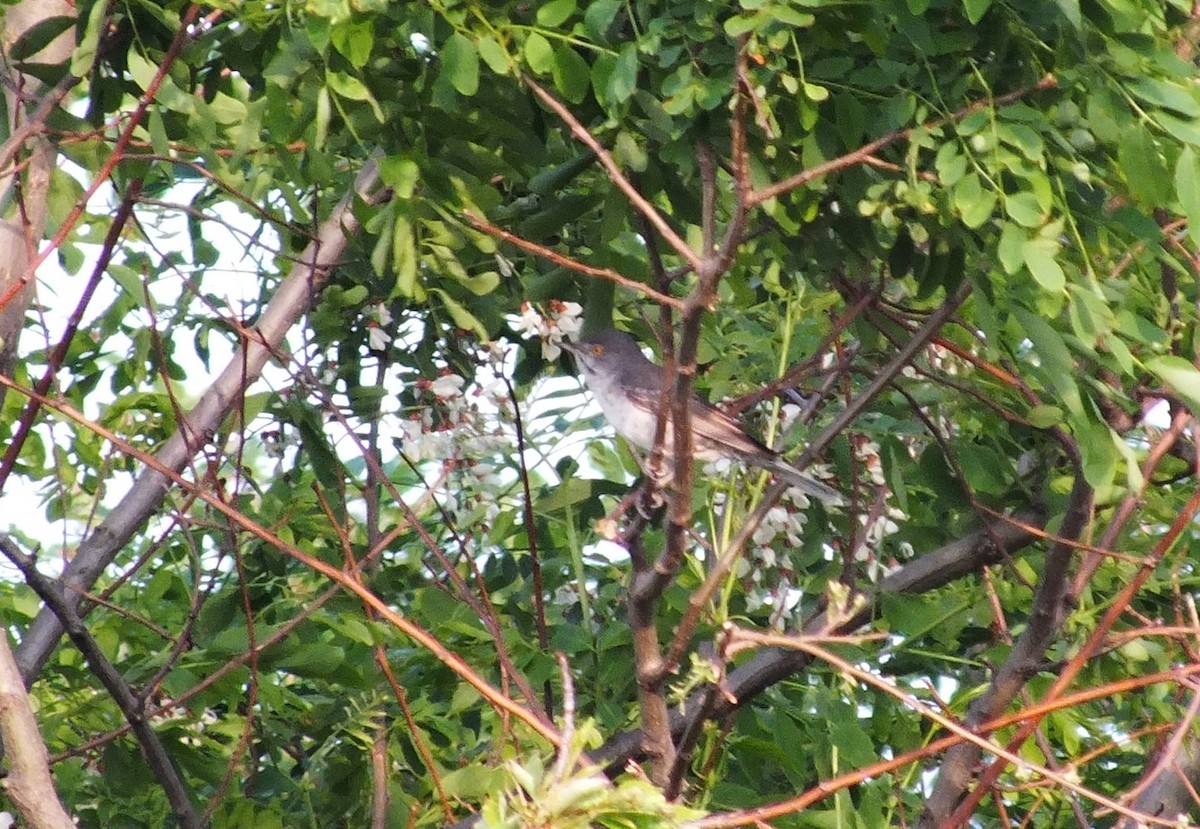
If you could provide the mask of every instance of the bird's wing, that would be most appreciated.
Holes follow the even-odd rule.
[[[740,421],[719,408],[696,398],[693,405],[691,422],[693,433],[697,438],[706,440],[745,456],[767,459],[778,457],[775,452],[747,433]]]

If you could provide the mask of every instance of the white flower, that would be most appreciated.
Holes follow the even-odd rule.
[[[529,302],[522,303],[520,317],[508,317],[511,326],[526,338],[536,336],[542,339],[542,353],[544,360],[555,361],[561,354],[560,344],[566,339],[577,338],[582,328],[582,307],[579,303],[551,300],[549,304],[550,313],[548,318],[544,316]]]
[[[785,432],[789,432],[803,411],[802,407],[793,403],[786,403],[781,408],[781,431]]]
[[[456,374],[448,374],[440,377],[431,383],[430,389],[438,398],[445,399],[455,398],[461,396],[462,390],[465,384],[464,378]]]
[[[776,528],[765,521],[757,527],[752,535],[753,542],[757,545],[765,545],[775,538],[777,532]]]
[[[761,547],[757,552],[757,556],[765,568],[774,568],[777,562],[777,557],[774,549],[769,547]]]
[[[507,356],[509,344],[507,338],[501,337],[496,340],[485,343],[486,355],[487,361],[494,367],[503,367]]]
[[[549,335],[550,327],[548,323],[538,310],[526,301],[521,307],[521,315],[512,323],[517,331],[527,338],[531,336],[544,337]]]
[[[431,45],[427,36],[421,33],[414,33],[410,35],[410,44],[418,54],[425,55],[431,53]]]
[[[571,302],[552,301],[551,306],[554,326],[562,337],[575,339],[582,330],[582,307],[579,303]]]
[[[731,459],[727,457],[719,457],[705,464],[703,470],[706,476],[713,478],[725,477],[730,473],[733,463]]]
[[[583,309],[581,304],[569,301],[555,301],[554,310],[557,318],[561,319],[566,318],[577,318],[581,316]]]
[[[399,423],[403,434],[401,445],[401,451],[410,461],[417,462],[421,460],[425,449],[424,435],[425,431],[423,424],[418,420],[406,420]]]
[[[513,276],[515,270],[511,261],[498,252],[494,254],[498,270],[502,277],[507,278]]]
[[[393,337],[382,328],[376,325],[368,325],[368,346],[371,351],[380,351],[385,350]]]
[[[575,317],[570,318],[561,318],[556,321],[556,326],[558,331],[562,338],[569,339],[577,339],[582,329],[583,322],[581,318]]]
[[[806,493],[797,487],[792,486],[787,489],[786,494],[787,499],[793,503],[798,509],[803,510],[811,506],[811,502]]]
[[[372,310],[372,319],[381,326],[385,326],[390,325],[393,320],[389,310],[385,304],[381,303],[377,303]]]

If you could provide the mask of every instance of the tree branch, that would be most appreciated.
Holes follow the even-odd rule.
[[[377,187],[378,173],[374,159],[366,164],[350,191],[321,226],[316,240],[308,246],[273,296],[255,327],[256,338],[247,338],[170,439],[154,457],[163,469],[179,473],[211,438],[250,384],[258,380],[271,354],[282,345],[286,333],[307,308],[342,255],[349,238],[358,232],[359,224],[352,211],[355,198],[370,200]],[[77,610],[83,592],[89,591],[103,570],[160,506],[170,488],[171,476],[151,467],[142,471],[129,491],[98,527],[81,543],[60,579],[69,608]],[[57,615],[44,608],[25,631],[16,655],[27,688],[41,670],[63,632]]]
[[[819,612],[804,624],[807,633],[851,631],[869,621],[883,596],[896,593],[917,594],[936,589],[1002,560],[1039,539],[1035,528],[1043,527],[1046,516],[1042,509],[1032,507],[1016,512],[1013,522],[1003,518],[983,529],[914,560],[880,582],[870,604],[835,631],[820,630],[826,614]],[[680,736],[701,711],[707,720],[721,719],[749,703],[770,687],[806,667],[811,661],[810,656],[788,649],[768,649],[729,673],[725,686],[728,694],[722,694],[715,705],[708,709],[702,705],[707,691],[701,690],[691,695],[685,703],[673,712],[670,725],[672,734]],[[610,774],[620,773],[628,761],[640,756],[641,730],[635,730],[615,736],[590,755],[595,761],[605,764]]]
[[[605,169],[610,179],[621,191],[629,202],[650,222],[662,237],[694,270],[699,271],[702,260],[674,230],[660,213],[641,195],[624,174],[611,155],[571,112],[568,108],[529,76],[524,74],[521,79],[547,107],[552,110],[569,129],[574,137],[590,149]]]
[[[0,635],[0,733],[9,767],[4,784],[4,791],[12,800],[25,820],[35,829],[75,829],[75,824],[60,802],[50,773],[48,755],[6,635]]]
[[[105,655],[67,599],[62,589],[56,582],[39,571],[33,559],[6,540],[0,538],[0,550],[21,572],[26,582],[51,612],[55,613],[72,642],[85,658],[92,672],[103,685],[119,708],[132,729],[147,763],[171,805],[176,818],[185,829],[200,829],[202,822],[193,807],[187,790],[160,740],[146,719],[144,702],[136,697],[124,679]]]
[[[1003,106],[1016,101],[1034,92],[1055,88],[1058,80],[1051,75],[1047,75],[1034,85],[992,99],[980,101],[963,108],[945,117],[934,119],[919,127],[911,127],[894,132],[866,144],[856,150],[812,167],[786,179],[749,194],[750,204],[756,205],[800,187],[810,182],[835,172],[863,163],[871,162],[878,151],[891,145],[909,139],[915,130],[960,121],[971,113],[984,108]]]
[[[963,724],[969,729],[998,716],[1037,671],[1067,612],[1065,600],[1069,583],[1070,564],[1075,552],[1074,540],[1080,537],[1090,522],[1093,508],[1093,490],[1077,467],[1075,482],[1059,534],[1062,540],[1054,544],[1048,554],[1026,627],[985,693],[971,704]],[[962,743],[948,751],[918,825],[922,829],[936,829],[956,824],[949,815],[970,783],[983,751],[976,743]]]

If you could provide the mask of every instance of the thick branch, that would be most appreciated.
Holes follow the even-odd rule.
[[[1006,558],[1018,550],[1038,540],[1037,528],[1044,526],[1046,514],[1036,507],[1016,512],[1012,521],[1003,520],[913,561],[880,583],[871,604],[835,631],[821,632],[849,632],[868,622],[874,613],[874,609],[884,595],[897,593],[916,594],[936,589]],[[792,649],[767,649],[730,673],[725,684],[730,696],[718,695],[717,705],[706,709],[702,704],[707,696],[704,690],[696,692],[671,716],[671,733],[681,735],[695,717],[720,719],[749,703],[773,685],[803,669],[813,660],[807,655]],[[612,774],[620,772],[628,761],[639,756],[642,732],[636,730],[615,736],[590,756],[606,766]],[[806,632],[815,632],[826,615],[821,611],[804,625]]]
[[[1197,808],[1196,792],[1200,785],[1200,743],[1193,733],[1188,733],[1178,747],[1163,758],[1164,762],[1158,763],[1138,796],[1131,805],[1135,811],[1171,820],[1184,818],[1195,813]],[[1131,819],[1126,819],[1117,825],[1119,829],[1136,829],[1137,823]]]
[[[49,758],[12,652],[5,636],[0,636],[0,732],[9,766],[3,789],[16,805],[25,821],[35,829],[74,829],[75,825],[58,798],[49,769]]]
[[[1068,590],[1070,566],[1075,550],[1073,542],[1080,537],[1091,521],[1094,491],[1078,471],[1075,483],[1059,535],[1062,540],[1055,544],[1047,555],[1042,576],[1026,627],[1004,664],[996,674],[987,691],[970,705],[965,724],[970,729],[999,715],[1038,669],[1066,614],[1065,598]],[[930,829],[943,826],[970,783],[982,754],[980,747],[973,743],[963,743],[949,750],[918,826]]]
[[[155,458],[166,469],[179,473],[210,439],[250,385],[258,380],[271,354],[282,345],[286,333],[308,307],[341,257],[349,238],[360,228],[351,208],[356,197],[367,199],[376,191],[378,176],[375,161],[370,161],[357,178],[352,192],[344,197],[276,291],[255,327],[258,339],[248,338]],[[74,611],[78,609],[82,593],[91,589],[99,575],[131,538],[160,507],[171,485],[170,475],[148,467],[139,476],[128,493],[97,528],[79,546],[61,579],[67,604]],[[56,614],[44,608],[26,631],[17,652],[17,661],[27,686],[35,679],[64,631]]]

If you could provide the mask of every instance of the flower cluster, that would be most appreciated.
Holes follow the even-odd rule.
[[[501,511],[500,496],[507,487],[494,461],[498,455],[511,455],[514,441],[509,425],[512,421],[512,402],[502,378],[507,344],[501,341],[486,346],[479,354],[484,365],[475,381],[469,383],[464,377],[447,369],[436,379],[418,381],[416,385],[428,402],[412,417],[402,422],[401,451],[413,463],[440,461],[449,474],[439,496],[442,506],[453,515],[459,526],[478,522],[487,527]]]
[[[901,522],[907,519],[907,515],[900,509],[885,503],[888,495],[878,444],[860,435],[853,443],[855,457],[866,474],[866,479],[878,489],[880,499],[875,507],[858,516],[859,530],[857,543],[853,553],[854,559],[867,564],[867,576],[872,581],[878,581],[896,568],[895,562],[880,561],[879,552],[885,539],[899,532]]]
[[[522,303],[520,316],[508,318],[512,327],[525,338],[536,336],[542,340],[542,357],[548,361],[556,360],[561,353],[560,343],[565,339],[576,339],[582,328],[582,307],[579,303],[556,300],[551,300],[549,304],[549,314],[544,314],[529,302]]]

